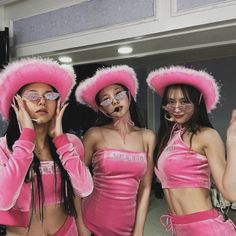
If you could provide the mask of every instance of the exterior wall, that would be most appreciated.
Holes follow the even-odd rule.
[[[176,35],[183,33],[190,30],[199,31],[203,29],[210,29],[235,25],[236,0],[232,0],[164,0],[124,0],[120,1],[112,0],[68,1],[56,0],[46,1],[48,0],[30,0],[26,1],[22,1],[5,6],[5,22],[10,26],[16,47],[16,57],[23,56],[47,53],[75,48],[89,47],[93,45],[110,43],[119,40],[125,40],[130,39],[137,40],[141,37],[164,37],[169,33]]]
[[[195,9],[199,7],[204,7],[219,3],[227,2],[227,0],[178,0],[176,1],[177,11],[179,11]]]
[[[0,30],[3,30],[4,28],[4,8],[0,6]]]
[[[124,0],[120,1],[112,0],[107,1],[105,0],[94,0],[92,1],[88,1],[59,9],[18,20],[13,22],[13,29],[16,36],[16,44],[26,44],[32,42],[54,38],[70,34],[81,33],[90,31],[94,31],[98,29],[111,27],[112,25],[125,24],[138,21],[147,18],[154,17],[154,0],[146,0],[144,5],[144,0]]]
[[[178,59],[176,62],[179,63],[179,52],[191,49],[204,49],[214,46],[231,45],[235,45],[236,41],[236,0],[119,0],[49,0],[21,0],[4,7],[0,6],[0,27],[1,31],[5,27],[10,27],[13,46],[16,52],[16,57],[40,54],[45,55],[55,55],[61,52],[69,51],[72,53],[79,54],[82,62],[91,62],[91,57],[96,62],[100,61],[93,54],[101,55],[106,51],[113,51],[112,46],[116,44],[121,44],[124,42],[131,42],[135,47],[135,52],[131,56],[140,58],[149,55],[159,54],[162,55],[168,52],[176,52]],[[155,130],[157,129],[158,111],[160,101],[149,89],[141,92],[143,92],[142,97],[147,97],[147,101],[141,101],[147,104],[147,110],[149,127]],[[183,62],[188,62],[194,56],[187,54],[184,58]],[[213,71],[218,68],[216,61],[212,61],[213,65],[210,71]],[[159,61],[152,61],[157,68],[159,63],[163,64],[165,60]],[[218,113],[217,116],[221,118],[217,124],[223,124],[223,120]],[[224,59],[222,59],[219,67],[224,68]],[[170,59],[174,59],[168,56],[166,64],[170,63]],[[139,51],[139,48],[146,49],[146,53]],[[233,106],[232,104],[226,113],[229,114]],[[148,72],[153,64],[149,63],[149,68],[145,68]],[[233,76],[231,79],[226,81],[233,82]],[[139,72],[143,77],[144,71]],[[90,56],[90,48],[93,52]],[[116,54],[116,59],[120,59]],[[203,63],[208,63],[206,59]],[[223,127],[218,127],[223,131]],[[202,50],[200,54],[204,54]],[[236,53],[232,51],[232,55]],[[224,91],[229,91],[228,88]],[[105,58],[108,60],[112,58]]]

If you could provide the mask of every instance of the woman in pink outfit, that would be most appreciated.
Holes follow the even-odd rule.
[[[218,87],[213,77],[204,71],[198,71],[178,66],[173,66],[169,68],[162,68],[149,74],[147,81],[150,87],[162,97],[162,104],[160,112],[160,118],[161,118],[157,144],[157,159],[155,167],[155,172],[162,185],[169,209],[169,214],[161,217],[161,222],[166,226],[166,230],[172,232],[172,235],[183,236],[231,236],[236,235],[236,232],[232,221],[226,218],[212,206],[210,194],[210,176],[212,176],[219,190],[224,194],[223,178],[225,174],[225,165],[226,167],[224,145],[218,133],[213,128],[208,118],[207,112],[210,112],[217,104],[219,97]]]
[[[114,66],[112,67],[99,70],[93,77],[86,80],[79,85],[76,91],[76,96],[78,101],[88,105],[99,113],[102,119],[99,125],[88,130],[83,140],[85,151],[85,161],[89,166],[92,162],[93,169],[94,189],[93,193],[82,201],[82,213],[81,224],[86,226],[81,235],[91,235],[91,231],[96,236],[130,236],[143,235],[145,221],[147,212],[153,172],[153,151],[155,144],[155,136],[153,132],[140,127],[140,123],[137,117],[134,100],[137,94],[138,84],[135,73],[132,68],[125,66]]]
[[[231,119],[230,124],[227,131],[227,138],[226,142],[227,154],[227,169],[226,173],[224,177],[224,186],[226,190],[226,195],[225,193],[226,198],[234,202],[236,201],[236,187],[235,189],[236,183],[236,157],[235,159],[236,153],[236,110],[233,110]]]
[[[76,136],[62,133],[62,118],[67,105],[63,103],[68,98],[75,81],[75,75],[72,69],[64,67],[49,59],[30,58],[10,63],[0,74],[0,111],[3,118],[9,122],[5,137],[0,138],[0,224],[6,225],[7,236],[44,236],[48,235],[61,236],[78,236],[75,219],[76,211],[74,200],[75,196],[85,197],[91,193],[93,188],[92,177],[82,160],[84,152],[82,144]]]

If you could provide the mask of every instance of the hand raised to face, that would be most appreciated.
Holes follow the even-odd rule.
[[[48,133],[50,137],[54,138],[54,137],[58,136],[63,133],[62,124],[62,118],[64,114],[66,107],[67,109],[68,103],[61,105],[61,101],[60,98],[57,102],[57,106],[55,114],[50,124]]]
[[[28,113],[25,108],[24,102],[23,102],[21,97],[18,94],[14,97],[13,102],[11,105],[13,108],[16,114],[16,115],[20,130],[24,128],[29,128],[34,129],[34,126],[30,117]]]

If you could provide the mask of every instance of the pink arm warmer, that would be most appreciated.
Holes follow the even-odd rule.
[[[33,157],[34,142],[36,134],[32,129],[27,128],[23,129],[19,139],[14,143],[13,148],[12,154],[8,149],[5,143],[1,142],[0,147],[0,206],[0,210],[7,210],[13,207],[18,197],[26,176],[28,170],[32,161]]]
[[[74,135],[70,134],[64,135],[66,134],[63,134],[53,139],[53,141],[57,149],[57,153],[59,154],[60,158],[61,161],[65,169],[68,173],[70,177],[72,184],[73,187],[77,195],[81,197],[85,197],[87,196],[92,192],[93,188],[93,182],[92,177],[89,170],[83,161],[84,151],[83,146],[79,138]]]

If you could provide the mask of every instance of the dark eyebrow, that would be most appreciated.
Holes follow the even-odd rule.
[[[186,97],[182,98],[181,97],[181,101],[186,101],[190,102],[190,100]]]
[[[25,90],[28,92],[37,92],[37,91],[32,89],[30,90]]]
[[[101,97],[107,96],[109,95],[105,93],[105,95],[104,93]]]
[[[121,87],[118,87],[114,89],[116,90],[114,91],[122,89]]]
[[[38,91],[33,89],[29,89],[31,90],[26,90],[26,92],[37,92],[38,94]],[[46,94],[44,93],[55,92],[52,90],[47,90],[43,93]]]
[[[123,88],[118,87],[114,89],[115,93],[118,89],[119,90]],[[104,94],[102,97],[102,98],[106,96],[110,97],[109,96],[108,94]],[[122,89],[122,91],[123,91],[123,90]]]

